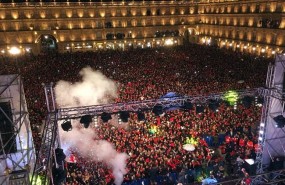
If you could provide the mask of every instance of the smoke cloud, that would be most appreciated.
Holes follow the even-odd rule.
[[[107,141],[98,139],[95,130],[91,128],[87,129],[80,127],[78,120],[72,120],[73,129],[69,132],[66,132],[59,128],[59,132],[61,142],[61,146],[67,156],[69,155],[70,149],[74,150],[87,160],[95,162],[102,162],[112,169],[113,175],[115,179],[115,184],[120,185],[123,181],[123,177],[126,173],[126,161],[129,156],[125,153],[120,153],[116,151],[112,143]],[[87,106],[108,103],[113,99],[117,97],[117,86],[115,82],[105,76],[100,71],[96,71],[89,67],[85,67],[80,71],[80,75],[83,79],[79,82],[73,83],[66,81],[60,81],[56,84],[55,89],[56,102],[61,107],[70,107]],[[59,127],[61,123],[59,121]]]
[[[55,90],[56,101],[59,106],[64,107],[68,107],[85,106],[101,104],[107,103],[111,100],[117,97],[117,87],[116,83],[102,74],[101,72],[93,70],[91,67],[86,67],[81,70],[79,74],[82,78],[82,81],[71,84],[73,83],[62,80],[56,83]]]
[[[66,132],[59,128],[61,142],[61,146],[65,153],[68,157],[70,150],[68,149],[72,149],[79,153],[84,159],[94,162],[102,162],[112,169],[113,176],[114,176],[116,185],[121,185],[123,181],[123,176],[127,173],[126,168],[126,162],[129,157],[126,153],[120,153],[116,151],[113,145],[109,142],[105,140],[96,140],[96,133],[92,128],[86,129],[75,125],[79,125],[80,124],[76,121],[72,121],[73,130],[69,132]]]

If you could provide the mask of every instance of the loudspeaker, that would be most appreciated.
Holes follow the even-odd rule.
[[[257,168],[257,164],[255,163],[253,159],[248,159],[244,160],[246,161],[244,164],[244,168],[245,168],[249,175],[255,175],[256,173]]]
[[[67,174],[66,170],[58,168],[59,169],[53,168],[53,172],[52,170],[54,183],[56,185],[60,185],[65,181]]]
[[[66,156],[63,151],[64,150],[60,148],[56,148],[55,150],[56,160],[59,165],[61,165],[64,160],[65,160]]]

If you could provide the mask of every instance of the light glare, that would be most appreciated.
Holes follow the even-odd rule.
[[[20,49],[16,47],[11,47],[13,48],[9,49],[9,53],[13,55],[17,55],[21,53],[21,50]]]

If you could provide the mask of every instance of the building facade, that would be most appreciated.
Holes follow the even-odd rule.
[[[208,0],[195,1],[191,0],[161,1],[134,1],[102,2],[52,2],[46,3],[42,2],[34,3],[29,2],[21,3],[1,3],[0,8],[0,50],[2,54],[7,54],[10,48],[17,47],[23,52],[29,52],[38,53],[43,51],[56,49],[61,52],[85,51],[103,49],[121,49],[154,47],[179,45],[191,42],[216,46],[270,57],[276,53],[285,51],[285,2],[281,0]]]

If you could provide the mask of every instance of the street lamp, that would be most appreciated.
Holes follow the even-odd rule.
[[[21,51],[18,47],[13,47],[9,49],[8,52],[12,55],[18,55],[22,52]]]
[[[18,63],[17,56],[21,53],[21,49],[20,49],[17,47],[14,46],[12,47],[7,51],[13,56],[15,56],[15,61],[18,68]],[[17,69],[20,70],[20,68]]]

